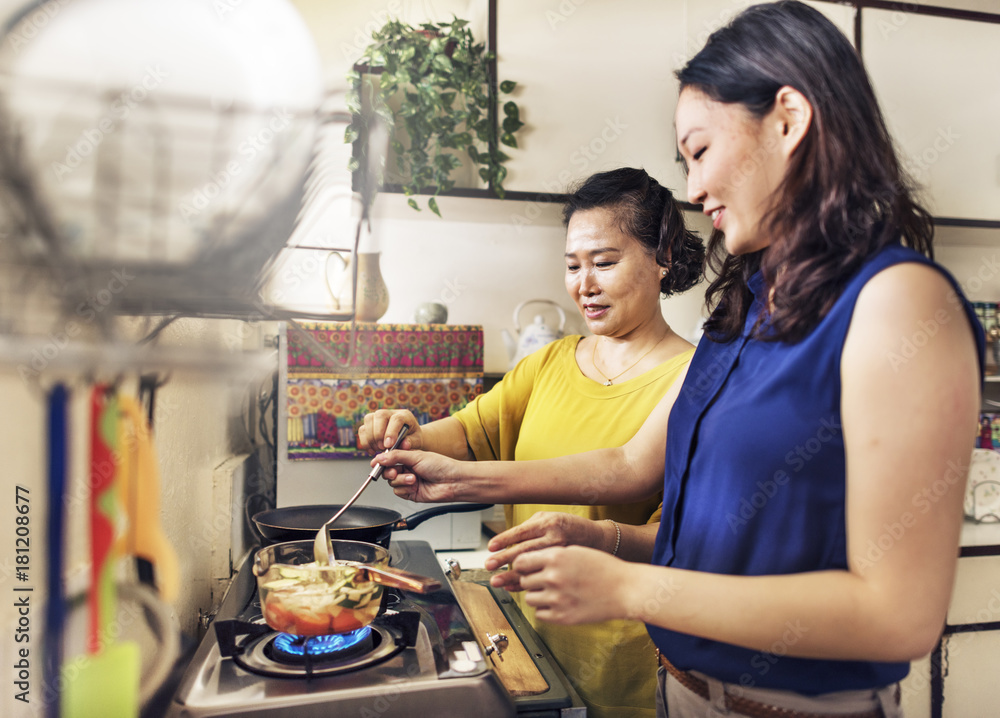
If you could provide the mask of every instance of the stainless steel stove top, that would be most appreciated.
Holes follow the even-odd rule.
[[[387,591],[386,609],[359,641],[365,643],[333,658],[288,657],[273,645],[277,634],[261,622],[255,579],[247,564],[238,572],[209,631],[198,648],[166,713],[167,718],[200,718],[230,716],[293,716],[305,718],[345,715],[387,718],[406,715],[507,717],[525,713],[566,717],[586,715],[579,699],[512,602],[504,602],[503,611],[517,611],[509,620],[533,655],[551,689],[543,695],[513,698],[504,688],[483,653],[431,547],[425,541],[393,541],[390,549],[392,566],[441,579],[444,589],[425,595]]]

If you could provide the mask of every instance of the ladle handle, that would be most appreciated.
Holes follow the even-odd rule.
[[[373,480],[371,475],[369,475],[362,484],[355,494],[326,522],[320,530],[322,531],[326,531],[330,525],[334,523],[345,511],[353,505],[371,482]]]
[[[325,523],[321,530],[325,530],[341,516],[346,510],[352,506],[372,481],[377,481],[381,476],[385,467],[380,464],[372,469],[366,479],[354,495],[338,510],[334,516]],[[398,448],[409,430],[409,425],[404,424],[392,447],[392,451]]]
[[[391,449],[391,450],[395,450],[400,447],[403,439],[408,433],[410,428],[408,424],[403,424],[403,425]],[[377,481],[382,475],[385,468],[382,464],[378,464],[373,468],[369,474],[369,481]]]

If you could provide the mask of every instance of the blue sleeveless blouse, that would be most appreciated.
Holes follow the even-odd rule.
[[[917,262],[938,268],[963,296],[953,277],[922,255],[896,243],[869,259],[847,286],[827,316],[799,343],[755,341],[747,336],[762,308],[762,278],[757,274],[748,283],[755,297],[742,336],[726,344],[702,338],[669,419],[662,518],[654,550],[653,564],[730,575],[774,575],[847,568],[845,516],[845,453],[841,419],[840,357],[859,292],[877,272],[900,262]],[[821,660],[783,655],[808,629],[791,619],[769,652],[756,651],[648,625],[648,630],[659,650],[679,669],[700,671],[725,682],[798,692],[807,695],[884,686],[900,680],[908,673],[909,663]],[[975,336],[982,369],[984,334],[970,304],[962,298]],[[906,361],[906,347],[901,345],[898,361]]]

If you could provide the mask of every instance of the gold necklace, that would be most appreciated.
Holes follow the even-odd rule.
[[[669,332],[669,326],[659,340],[655,343],[632,364],[624,370],[613,377],[609,378],[600,370],[596,363],[596,353],[599,342],[599,338],[595,342],[592,354],[592,363],[595,369],[605,380],[603,383],[604,386],[612,386],[614,380],[621,376],[633,368],[659,344],[664,340]]]

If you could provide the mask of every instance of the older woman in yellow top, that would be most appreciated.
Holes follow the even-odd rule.
[[[672,194],[641,169],[624,168],[593,175],[568,197],[563,214],[567,226],[565,286],[594,336],[570,336],[549,344],[523,360],[492,389],[450,417],[420,427],[408,411],[378,411],[366,417],[359,437],[375,453],[391,445],[403,424],[411,426],[402,448],[425,449],[463,460],[518,460],[552,458],[593,449],[621,446],[631,438],[689,363],[694,347],[671,329],[660,312],[660,298],[693,287],[701,278],[705,249],[700,239],[687,230]],[[534,621],[533,610],[518,592],[517,600],[589,707],[589,716],[642,717],[655,715],[654,649],[642,624],[625,620],[582,626],[561,626]],[[559,512],[544,515],[548,543],[560,543],[561,517],[570,514],[599,521],[589,525],[592,545],[617,554],[621,523],[636,525],[658,521],[659,495],[635,503],[605,506],[593,504],[597,492],[587,476],[580,476],[577,505],[518,504],[505,507],[508,527],[518,526],[539,512]]]

